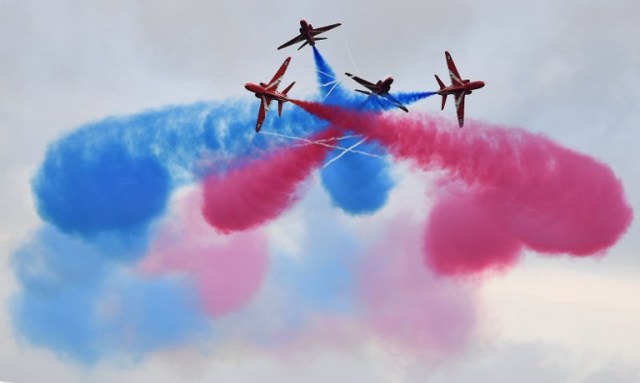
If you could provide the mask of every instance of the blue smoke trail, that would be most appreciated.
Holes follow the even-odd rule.
[[[321,102],[362,110],[381,111],[392,110],[397,107],[390,102],[386,98],[373,95],[369,96],[345,89],[338,80],[338,78],[333,70],[322,56],[314,45],[313,51],[316,68]],[[436,94],[435,92],[398,92],[391,94],[402,104],[409,105]],[[359,86],[354,82],[354,87]]]
[[[394,93],[393,96],[401,103],[405,105],[409,105],[436,94],[436,92],[405,92],[401,93]]]
[[[390,162],[381,158],[364,157],[358,154],[348,153],[320,172],[323,185],[329,193],[333,204],[352,214],[358,214],[373,213],[383,207],[394,184],[388,172]],[[361,97],[359,93],[346,91],[338,82],[333,70],[324,59],[317,49],[313,46],[313,51],[317,69],[319,88],[326,103],[332,103],[353,108],[370,110],[373,105],[381,105],[377,102],[371,102],[373,97]],[[381,146],[374,143],[364,143],[359,149],[384,156],[385,152]],[[342,145],[347,147],[355,143],[356,139],[340,141]],[[342,152],[336,150],[331,153],[328,158],[333,158]]]
[[[49,226],[45,226],[33,238],[14,253],[13,260],[18,280],[23,289],[13,297],[11,304],[13,323],[20,333],[33,344],[50,348],[62,356],[90,364],[116,351],[133,356],[141,356],[154,349],[188,341],[207,332],[207,327],[191,286],[185,281],[158,278],[152,280],[136,279],[123,273],[119,265],[112,262],[107,254],[113,250],[112,244],[90,243],[64,234]]]
[[[357,286],[353,272],[362,255],[362,244],[354,234],[353,229],[347,225],[329,209],[325,209],[327,196],[318,188],[313,188],[300,203],[305,213],[301,224],[305,229],[301,244],[302,254],[290,253],[284,250],[274,256],[266,284],[278,286],[280,303],[284,309],[268,315],[278,315],[276,329],[266,330],[276,333],[276,342],[281,338],[289,338],[291,334],[304,328],[308,321],[318,315],[337,317],[345,317],[357,315]]]
[[[338,160],[332,163],[321,172],[321,178],[323,185],[329,193],[334,204],[353,214],[367,214],[374,213],[387,203],[388,195],[394,184],[389,174],[389,164],[385,159],[366,157],[353,153],[347,153]],[[359,146],[359,150],[375,153],[381,152],[380,146],[375,143],[366,143]],[[356,139],[351,138],[341,142],[347,147],[357,142]],[[337,155],[337,151],[332,154]]]

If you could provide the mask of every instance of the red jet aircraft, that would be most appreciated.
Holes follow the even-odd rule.
[[[365,94],[370,95],[374,94],[385,98],[389,101],[395,106],[401,109],[406,112],[409,110],[403,105],[394,97],[389,93],[390,87],[394,80],[392,77],[387,77],[386,79],[377,81],[375,84],[361,78],[353,75],[349,73],[344,73],[355,81],[369,90],[370,91],[359,90],[361,89],[355,89],[355,91]]]
[[[297,49],[299,50],[303,48],[307,44],[314,46],[316,41],[321,40],[326,40],[326,37],[315,37],[318,35],[325,32],[342,25],[339,23],[317,28],[313,28],[306,20],[303,19],[299,21],[301,26],[299,29],[300,34],[291,40],[278,47],[278,50],[300,42],[305,42]]]
[[[483,81],[474,81],[472,82],[468,79],[462,79],[449,52],[445,52],[445,55],[452,85],[446,87],[436,74],[435,77],[441,89],[436,93],[443,97],[442,99],[441,110],[443,110],[445,106],[447,95],[452,94],[455,98],[456,107],[458,120],[460,128],[464,125],[464,108],[465,96],[472,93],[472,91],[486,86]]]
[[[274,100],[278,101],[278,113],[281,117],[283,102],[289,101],[287,94],[295,83],[295,81],[293,82],[281,92],[277,92],[277,88],[281,81],[288,67],[291,57],[288,57],[281,66],[269,83],[258,83],[260,84],[248,83],[244,84],[246,89],[254,93],[256,97],[261,99],[260,107],[256,124],[256,132],[259,132],[271,102]]]

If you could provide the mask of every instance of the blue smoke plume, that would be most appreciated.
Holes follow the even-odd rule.
[[[194,291],[186,281],[159,278],[153,279],[141,279],[127,274],[121,264],[112,262],[110,256],[113,246],[104,244],[99,241],[93,243],[66,235],[49,226],[45,226],[33,238],[13,254],[13,261],[21,291],[12,298],[12,314],[14,325],[27,340],[36,345],[50,348],[62,356],[90,364],[113,352],[139,357],[152,350],[193,339],[195,335],[201,336],[207,327]]]
[[[330,194],[331,199],[334,204],[353,214],[364,214],[373,213],[385,205],[390,191],[394,184],[389,173],[389,164],[385,159],[368,157],[354,153],[348,153],[322,170],[321,175],[322,184]],[[375,143],[365,143],[357,147],[358,150],[374,153],[381,153],[382,149]],[[341,141],[344,146],[348,147],[356,143],[359,139],[353,138]],[[342,152],[334,151],[333,156],[338,156]]]

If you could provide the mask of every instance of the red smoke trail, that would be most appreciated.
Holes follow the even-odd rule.
[[[298,198],[296,191],[298,184],[309,176],[313,169],[319,166],[331,148],[317,145],[309,145],[281,149],[266,157],[257,159],[240,168],[221,175],[213,175],[204,180],[202,213],[209,224],[222,232],[241,231],[257,226],[278,216]],[[338,134],[334,129],[328,129],[311,140],[322,140]]]
[[[421,260],[413,255],[420,252],[422,235],[417,224],[403,217],[389,220],[385,228],[386,236],[372,239],[374,243],[364,256],[357,274],[358,296],[361,307],[359,311],[365,321],[381,339],[422,355],[425,351],[433,357],[443,357],[454,354],[465,349],[472,337],[476,322],[476,306],[471,284],[463,283],[450,279],[440,278],[423,266]]]
[[[568,253],[575,256],[600,254],[615,243],[628,227],[632,219],[632,210],[626,202],[622,185],[608,166],[590,157],[562,147],[545,137],[517,129],[509,129],[470,121],[463,130],[424,114],[405,116],[360,113],[314,103],[295,101],[305,110],[333,123],[335,127],[351,130],[377,140],[385,145],[391,154],[400,159],[409,159],[425,170],[442,168],[448,171],[448,181],[457,181],[456,192],[439,198],[426,226],[425,257],[434,270],[444,274],[465,274],[513,264],[522,246],[544,253]]]
[[[149,253],[139,267],[147,275],[189,275],[195,283],[199,300],[205,313],[210,316],[216,318],[237,310],[250,302],[262,285],[268,267],[268,251],[266,234],[260,231],[249,231],[225,235],[215,233],[199,213],[202,193],[199,189],[192,189],[173,204],[171,213],[159,226],[156,236],[151,244]]]

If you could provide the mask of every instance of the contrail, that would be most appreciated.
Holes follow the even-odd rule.
[[[355,152],[353,149],[363,143],[367,138],[366,136],[359,141],[344,150],[339,154],[335,157],[328,161],[324,164],[323,168],[325,168],[331,165],[331,164],[339,159],[347,153],[350,152]]]
[[[325,142],[323,142],[327,140],[320,140],[316,141],[298,137],[290,136],[272,132],[263,131],[262,133],[270,135],[289,139],[296,140],[312,145],[318,145],[323,146],[328,148],[337,149],[343,151],[351,151],[351,152],[371,157],[376,158],[382,158],[382,156],[375,154],[363,151],[357,150],[351,150],[347,148],[341,146],[328,144]]]

